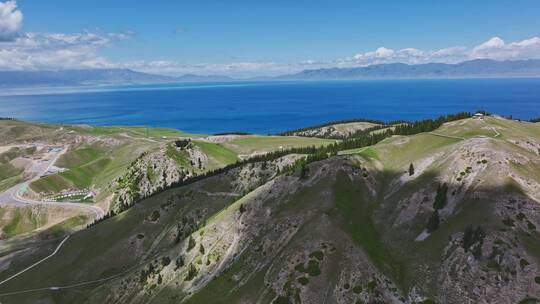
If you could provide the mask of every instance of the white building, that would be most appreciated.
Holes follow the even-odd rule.
[[[475,113],[473,117],[475,119],[482,119],[484,118],[484,114],[480,113]]]

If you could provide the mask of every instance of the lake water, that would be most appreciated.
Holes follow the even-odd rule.
[[[23,120],[55,123],[109,125],[145,125],[153,127],[171,127],[190,132],[203,133],[213,133],[231,131],[240,131],[264,134],[278,132],[336,120],[355,118],[367,118],[383,120],[413,120],[433,117],[443,114],[482,109],[501,115],[511,115],[518,118],[527,119],[540,116],[540,78],[534,79],[463,79],[429,80],[324,81],[318,82],[263,82],[162,85],[102,88],[70,91],[55,90],[55,92],[45,90],[0,92],[0,117],[13,117]]]

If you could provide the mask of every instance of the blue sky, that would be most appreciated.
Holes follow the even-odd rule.
[[[2,30],[2,23],[10,24],[0,19],[0,38],[4,31],[4,42],[0,42],[0,49],[11,47],[11,53],[15,53],[16,40],[28,39],[28,35],[44,44],[43,54],[51,53],[49,39],[60,45],[74,35],[80,35],[82,47],[70,40],[64,52],[71,56],[76,52],[86,52],[84,59],[72,62],[86,62],[85,67],[127,67],[156,73],[177,74],[192,72],[203,74],[216,73],[244,76],[255,74],[276,74],[313,67],[356,66],[397,61],[414,64],[429,61],[451,62],[477,58],[510,59],[535,58],[540,56],[540,41],[533,40],[540,35],[540,0],[507,1],[295,1],[126,1],[20,0],[16,2],[0,0],[8,14],[0,14],[1,18],[17,12],[23,17],[16,31]],[[496,52],[472,55],[473,49],[489,41]],[[20,59],[27,68],[56,68],[48,62],[32,64]],[[107,40],[89,43],[84,34],[96,35]],[[511,44],[526,41],[526,49],[520,45],[517,53]],[[0,69],[20,68],[3,65],[0,56]],[[451,55],[446,51],[441,59],[439,50],[452,50]],[[58,68],[72,68],[70,64],[63,66],[59,59]],[[53,34],[64,35],[61,42]],[[63,46],[57,45],[53,51],[57,52]]]

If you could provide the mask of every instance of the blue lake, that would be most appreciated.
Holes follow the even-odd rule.
[[[0,117],[16,117],[21,120],[56,123],[106,125],[145,125],[153,127],[171,127],[190,132],[209,133],[240,131],[265,134],[303,127],[328,121],[355,118],[367,118],[383,120],[412,120],[435,117],[442,114],[483,109],[493,113],[527,119],[540,116],[540,78],[532,79],[468,79],[412,80],[334,81],[306,82],[264,82],[158,85],[99,88],[79,90],[48,90],[8,91],[0,92]]]

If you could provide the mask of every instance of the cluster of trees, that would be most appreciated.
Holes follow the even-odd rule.
[[[178,139],[180,140],[176,140],[174,143],[177,148],[184,149],[189,146],[190,142],[191,144],[191,139]]]
[[[484,239],[486,234],[481,226],[474,228],[470,225],[468,225],[465,230],[463,235],[462,242],[462,246],[466,252],[470,251],[476,259],[480,258],[482,253],[481,249],[483,244]]]

